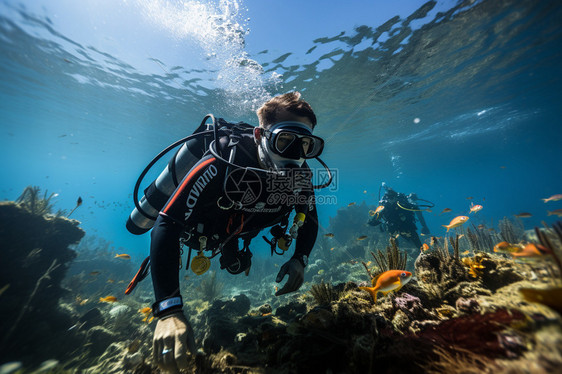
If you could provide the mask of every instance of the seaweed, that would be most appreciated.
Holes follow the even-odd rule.
[[[198,290],[200,294],[204,300],[212,301],[220,296],[222,292],[224,284],[216,279],[218,273],[214,270],[211,274],[210,278],[203,279],[199,285]]]
[[[454,318],[443,322],[435,326],[431,326],[424,330],[418,333],[418,338],[422,341],[430,342],[437,347],[452,351],[467,351],[490,358],[502,357],[518,355],[526,348],[523,346],[504,344],[502,337],[506,336],[505,330],[512,324],[526,321],[526,316],[520,311],[513,309],[499,309],[495,311],[483,314],[475,313],[465,316]]]
[[[22,194],[16,199],[16,203],[17,203],[22,207],[32,214],[42,216],[47,214],[51,214],[53,210],[53,205],[50,200],[57,194],[54,193],[48,194],[47,190],[44,192],[43,197],[40,197],[40,193],[41,189],[37,186],[29,186],[24,189]],[[62,211],[58,211],[57,215],[62,215]]]
[[[491,252],[491,250],[497,242],[502,241],[498,239],[498,235],[488,230],[483,230],[479,229],[473,225],[474,231],[467,227],[466,235],[468,239],[471,248],[473,252]]]
[[[552,257],[556,263],[559,269],[559,276],[562,277],[562,263],[560,257],[562,254],[562,221],[557,221],[552,225],[552,229],[548,229],[548,225],[545,230],[541,230],[539,227],[535,227],[535,231],[538,238],[541,244],[548,249],[551,253]]]
[[[454,259],[458,260],[459,258],[459,234],[456,234],[455,238],[449,237],[449,239],[450,243],[453,248],[453,255]]]
[[[400,270],[405,269],[407,260],[407,253],[400,251],[395,239],[390,237],[389,244],[384,252],[379,250],[376,254],[371,251],[371,255],[372,255],[379,269],[377,273],[372,277],[370,273],[367,268],[367,270],[372,279],[379,274],[386,271],[391,270]],[[363,265],[366,267],[366,264]]]
[[[435,253],[441,262],[447,262],[451,257],[448,247],[448,241],[444,239],[444,243],[443,246],[440,246],[439,241],[436,237],[433,241],[433,246],[435,249]]]
[[[322,279],[321,283],[312,285],[310,289],[310,293],[318,304],[321,305],[329,304],[334,301],[338,301],[340,299],[342,292],[334,288],[331,283],[325,283]]]
[[[507,218],[503,218],[505,219],[499,221],[498,226],[500,230],[500,235],[503,240],[510,243],[518,243],[523,241],[525,232],[524,233],[524,228],[523,224],[521,220],[515,222]]]

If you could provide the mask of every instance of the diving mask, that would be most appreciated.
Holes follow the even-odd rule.
[[[306,159],[318,157],[322,152],[324,145],[323,139],[313,135],[309,127],[304,123],[289,121],[274,124],[269,130],[264,130],[261,145],[261,149],[268,160],[271,163],[277,168],[301,167]]]
[[[269,129],[264,131],[270,151],[286,159],[298,160],[302,158],[307,159],[318,157],[322,152],[324,145],[323,139],[313,135],[309,127],[303,123],[288,121],[276,124]]]

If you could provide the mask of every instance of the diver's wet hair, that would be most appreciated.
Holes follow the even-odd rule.
[[[278,112],[284,110],[301,117],[305,117],[310,120],[313,130],[317,123],[317,118],[309,103],[301,99],[301,94],[295,91],[274,97],[260,107],[256,112],[261,123],[266,128],[276,123]]]

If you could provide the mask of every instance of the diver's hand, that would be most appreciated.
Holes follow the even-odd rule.
[[[288,280],[284,286],[275,293],[275,296],[279,296],[288,293],[293,292],[299,289],[303,283],[304,277],[304,267],[298,259],[292,258],[281,267],[276,279],[277,283],[281,282],[287,273],[289,276]]]
[[[427,235],[425,236],[430,235],[430,231],[427,227],[423,227],[421,230],[421,234],[425,235]]]
[[[153,354],[154,360],[158,367],[165,372],[177,373],[179,369],[184,369],[188,367],[188,358],[187,354],[188,350],[193,354],[195,350],[195,345],[192,328],[181,310],[163,317],[158,320],[154,333],[153,346]]]

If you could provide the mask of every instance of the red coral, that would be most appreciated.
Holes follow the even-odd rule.
[[[489,357],[508,356],[512,356],[512,352],[509,351],[509,347],[502,343],[499,332],[503,330],[508,326],[517,321],[525,320],[525,316],[522,312],[515,310],[500,309],[494,312],[483,314],[473,314],[445,321],[436,326],[430,326],[423,331],[417,334],[419,339],[429,341],[433,344],[448,350],[453,350],[459,348]]]

